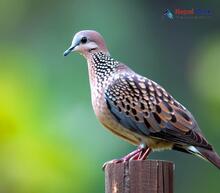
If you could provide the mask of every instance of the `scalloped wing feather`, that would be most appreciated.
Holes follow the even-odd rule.
[[[175,100],[175,99],[160,86],[152,81],[136,74],[124,73],[117,76],[108,87],[105,92],[105,97],[109,110],[113,115],[123,126],[132,131],[142,135],[155,138],[169,141],[185,145],[193,145],[203,147],[208,149],[212,148],[202,135],[195,120],[189,111]]]

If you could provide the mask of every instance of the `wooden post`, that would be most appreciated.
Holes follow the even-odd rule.
[[[173,175],[174,165],[172,162],[155,160],[149,160],[137,161],[133,160],[128,162],[115,164],[113,163],[106,165],[105,172],[105,193],[173,193]]]

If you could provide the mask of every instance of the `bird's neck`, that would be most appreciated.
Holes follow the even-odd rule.
[[[116,71],[119,64],[116,60],[115,60],[108,54],[106,54],[102,52],[94,52],[96,53],[91,53],[89,57],[87,57],[88,68],[89,72],[90,84],[91,88],[95,87],[96,88],[101,89],[104,85],[113,75],[115,71]]]

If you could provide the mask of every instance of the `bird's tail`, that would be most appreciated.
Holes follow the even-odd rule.
[[[203,156],[201,157],[207,160],[213,164],[219,169],[220,169],[220,158],[218,154],[216,153],[214,149],[213,150],[209,150],[201,147],[196,147],[196,148],[198,151],[200,155],[198,156]]]

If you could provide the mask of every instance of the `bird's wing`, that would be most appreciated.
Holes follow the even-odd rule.
[[[189,111],[175,100],[175,99],[160,86],[154,82],[136,74],[126,73],[117,76],[111,83],[105,91],[105,97],[109,110],[118,121],[125,127],[130,130],[143,135],[161,139],[184,145],[191,145],[198,146],[210,149],[211,147],[201,133],[195,120]]]

